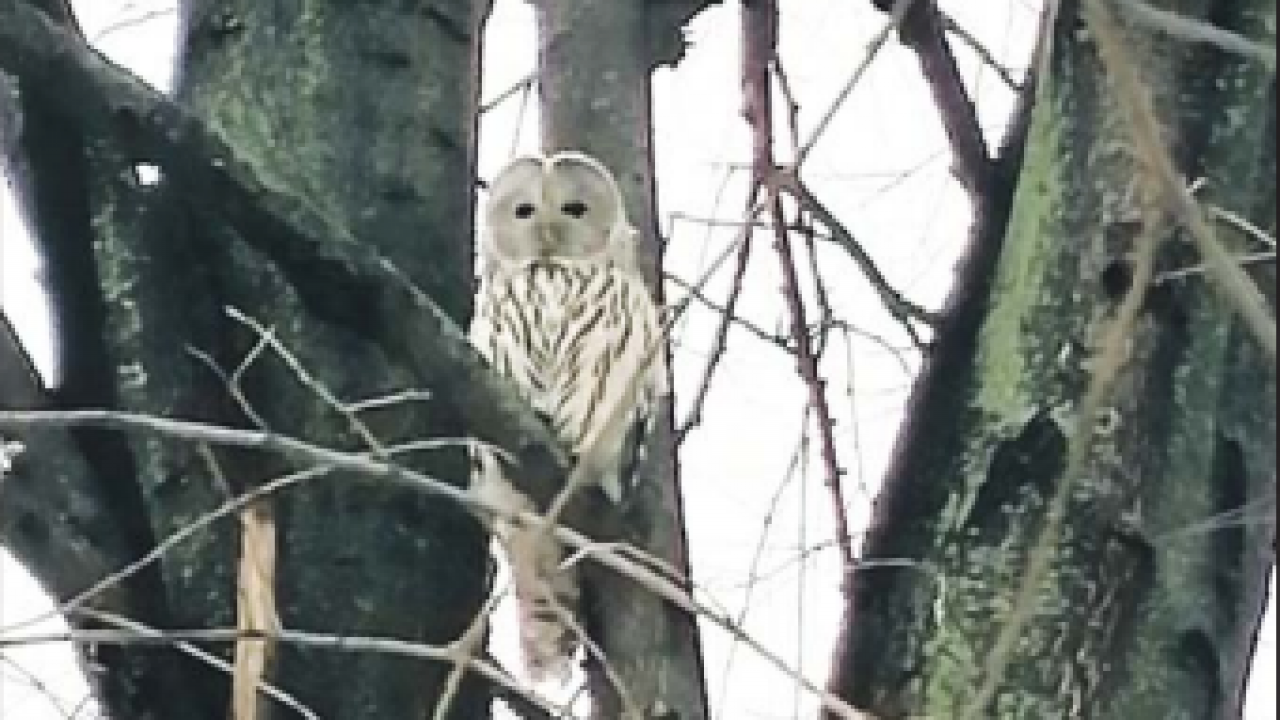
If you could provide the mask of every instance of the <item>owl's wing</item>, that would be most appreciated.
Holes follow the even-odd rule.
[[[574,360],[564,380],[570,445],[580,462],[593,463],[587,470],[612,502],[620,502],[628,488],[634,487],[643,462],[642,452],[655,425],[658,400],[666,387],[666,359],[659,313],[640,275],[616,268],[604,268],[596,280],[600,286],[587,328],[570,346],[569,357]]]
[[[637,412],[626,425],[620,441],[615,463],[610,467],[598,469],[599,483],[604,494],[613,504],[620,504],[625,496],[639,485],[641,473],[645,470],[646,448],[650,437],[656,426],[656,414],[651,412],[645,413]]]
[[[545,418],[549,414],[545,357],[546,345],[543,331],[535,321],[542,299],[532,286],[533,282],[525,272],[495,273],[482,281],[469,334],[471,342],[497,373],[511,380],[523,399]]]

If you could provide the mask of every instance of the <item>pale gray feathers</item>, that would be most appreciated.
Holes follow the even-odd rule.
[[[492,182],[484,214],[484,232],[481,243],[482,274],[470,340],[499,373],[511,379],[532,407],[542,414],[575,460],[592,458],[588,481],[615,503],[623,499],[636,464],[637,443],[651,424],[658,397],[667,391],[660,313],[636,267],[636,235],[626,218],[622,197],[610,173],[598,162],[582,153],[564,152],[545,158],[521,158],[511,163]],[[529,547],[529,529],[506,523],[494,528],[511,562],[521,608],[522,640],[527,665],[534,677],[563,674],[578,638],[556,615],[576,610],[578,591],[571,569],[558,568],[563,550],[546,540],[546,549]],[[475,484],[492,497],[508,497],[523,510],[530,505],[500,472],[500,463],[492,458],[476,463]]]

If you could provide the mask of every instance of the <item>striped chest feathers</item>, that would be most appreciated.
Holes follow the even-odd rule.
[[[500,280],[503,318],[497,323],[508,337],[524,349],[532,363],[543,371],[572,370],[583,360],[612,345],[615,352],[636,339],[629,331],[636,309],[636,291],[646,292],[636,279],[608,265],[585,266],[563,263],[537,263],[508,274]]]

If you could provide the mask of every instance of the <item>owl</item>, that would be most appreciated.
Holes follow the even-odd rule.
[[[575,464],[586,462],[587,492],[599,492],[612,503],[620,503],[634,480],[643,439],[651,427],[658,398],[667,392],[660,312],[638,270],[636,233],[626,218],[622,196],[610,172],[598,161],[582,153],[565,151],[548,156],[515,159],[493,179],[484,211],[480,255],[482,270],[470,339],[497,372],[511,380],[524,398],[547,423]],[[565,620],[573,617],[580,594],[573,567],[561,567],[565,552],[549,536],[532,543],[533,530],[502,520],[493,527],[511,566],[521,625],[521,644],[527,668],[532,678],[567,677],[579,636]],[[532,503],[501,473],[501,463],[489,454],[473,454],[473,488],[512,509],[532,509]]]

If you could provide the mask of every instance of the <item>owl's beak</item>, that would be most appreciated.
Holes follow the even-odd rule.
[[[545,257],[550,257],[556,253],[560,243],[560,229],[556,223],[552,221],[542,220],[537,221],[537,232],[540,243],[540,248],[541,254]]]

